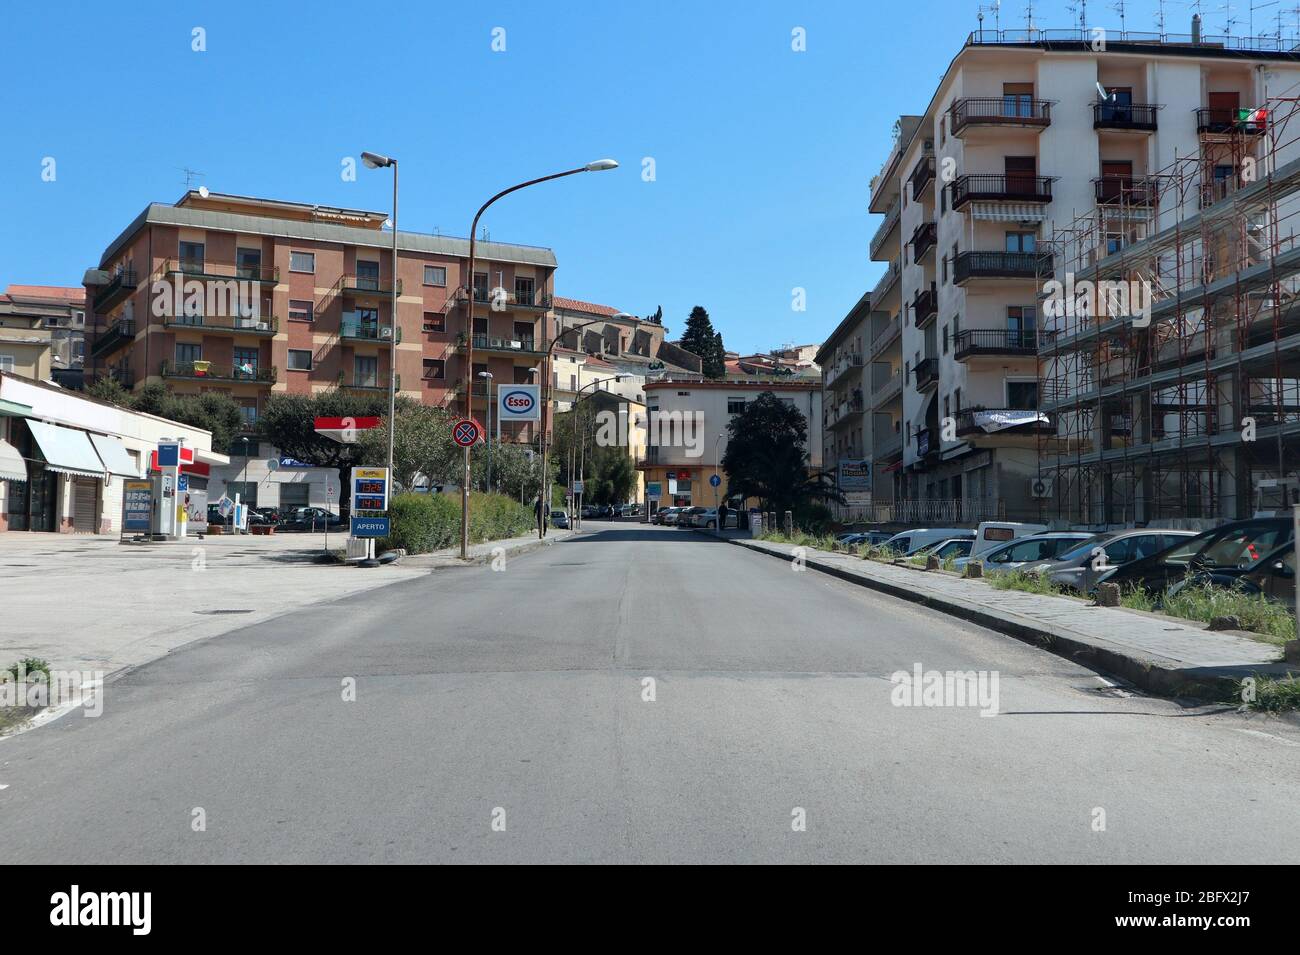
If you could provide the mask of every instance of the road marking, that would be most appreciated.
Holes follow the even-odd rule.
[[[1300,745],[1300,744],[1292,740],[1261,731],[1250,729],[1235,728],[1237,732],[1262,738],[1287,746],[1295,747]]]

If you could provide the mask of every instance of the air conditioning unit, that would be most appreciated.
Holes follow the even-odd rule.
[[[392,335],[392,328],[387,326],[386,326],[379,329],[379,338],[385,340],[391,339]]]
[[[1054,478],[1037,477],[1031,481],[1031,496],[1035,498],[1051,498],[1054,486]]]
[[[510,343],[510,347],[513,349],[520,350],[522,349],[522,342],[517,340],[512,340]]]

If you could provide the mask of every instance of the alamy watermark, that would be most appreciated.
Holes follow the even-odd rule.
[[[1046,282],[1044,288],[1043,314],[1050,318],[1073,317],[1085,318],[1098,315],[1130,319],[1134,328],[1145,328],[1151,324],[1152,292],[1150,282],[1143,280],[1122,281],[1118,280],[1076,280],[1073,272],[1066,272],[1064,282],[1053,279]]]
[[[85,717],[97,717],[103,713],[103,682],[105,670],[62,670],[28,669],[20,662],[15,669],[8,671],[8,679],[0,683],[0,707],[25,707],[40,709],[69,704],[81,705]]]
[[[892,705],[902,707],[978,707],[982,716],[996,716],[999,708],[999,671],[950,671],[924,670],[920,662],[914,664],[912,672],[898,670],[890,676]]]

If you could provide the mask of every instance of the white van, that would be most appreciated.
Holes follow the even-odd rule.
[[[1045,532],[1049,529],[1047,525],[999,521],[986,521],[980,523],[976,529],[974,545],[969,556],[969,560],[977,560],[984,554],[1012,540],[1022,537]]]
[[[955,537],[968,537],[973,532],[968,528],[953,528],[919,528],[903,531],[888,539],[882,546],[890,548],[901,555],[909,553],[917,548],[927,544],[940,542]]]

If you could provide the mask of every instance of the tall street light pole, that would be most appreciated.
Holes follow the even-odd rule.
[[[477,377],[484,378],[486,389],[486,405],[487,409],[486,432],[485,436],[487,447],[486,491],[491,492],[492,438],[491,432],[492,424],[492,386],[493,376],[491,372],[485,371],[479,373]]]
[[[575,413],[575,438],[577,434],[577,429],[581,424],[581,402],[584,397],[591,397],[591,395],[584,396],[581,392],[609,381],[619,382],[624,376],[620,374],[596,380],[580,387],[577,391],[573,409]],[[585,482],[585,456],[586,430],[585,425],[582,429],[582,436],[580,440],[579,463],[579,482]],[[585,483],[582,491],[575,494],[575,513],[580,528],[582,520],[580,499],[585,499]]]
[[[360,154],[364,163],[369,169],[391,167],[393,171],[392,252],[391,301],[389,355],[389,402],[387,462],[389,481],[392,482],[394,453],[395,417],[395,397],[397,388],[396,369],[396,347],[398,334],[398,161],[394,158],[364,151]]]

